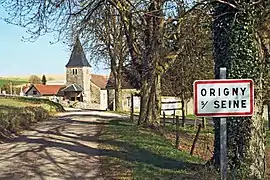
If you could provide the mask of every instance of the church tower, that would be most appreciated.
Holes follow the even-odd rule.
[[[81,89],[83,90],[82,95],[83,93],[83,101],[90,102],[91,95],[90,90],[90,70],[91,66],[87,60],[80,41],[78,37],[77,38],[71,54],[69,61],[66,65],[66,85],[68,86],[72,85],[76,89]],[[81,88],[76,88],[77,85],[77,87],[79,86]]]

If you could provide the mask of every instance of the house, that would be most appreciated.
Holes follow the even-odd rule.
[[[91,74],[91,76],[90,91],[92,96],[91,97],[91,104],[98,104],[100,105],[99,109],[103,110],[107,110],[108,106],[107,95],[107,88],[106,90],[107,80],[108,80],[106,76],[102,75],[95,74]]]
[[[123,73],[122,78],[122,106],[124,111],[129,111],[131,107],[131,94],[135,94],[139,93],[137,86],[135,85],[131,82],[126,74],[127,73]],[[108,95],[108,109],[111,110],[115,110],[115,90],[114,88],[115,84],[115,80],[112,73],[111,72],[106,86]],[[133,100],[134,102],[134,107],[138,112],[140,105],[140,100],[138,96],[135,96]]]
[[[25,95],[31,97],[42,97],[51,99],[53,98],[62,96],[61,91],[64,87],[63,85],[49,85],[37,84],[33,84],[26,90]]]

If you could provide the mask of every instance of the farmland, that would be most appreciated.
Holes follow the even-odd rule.
[[[0,87],[1,87],[5,84],[10,83],[8,82],[12,82],[13,85],[17,85],[24,84],[28,82],[26,79],[12,78],[0,78]]]

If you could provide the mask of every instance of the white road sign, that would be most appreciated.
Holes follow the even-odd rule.
[[[220,80],[199,80],[194,82],[194,107],[195,115],[203,117],[207,116],[216,117],[242,116],[252,116],[254,109],[254,92],[253,81],[250,79],[242,79],[238,80],[226,79]]]

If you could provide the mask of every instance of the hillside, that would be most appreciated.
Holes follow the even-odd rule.
[[[0,78],[0,87],[1,87],[5,84],[9,83],[11,80],[13,85],[17,85],[24,84],[28,82],[27,80],[19,79],[14,79],[10,78],[12,79]]]
[[[2,79],[8,79],[15,80],[13,79],[20,80],[25,80],[27,81],[31,75],[32,74],[27,75],[17,75],[1,76],[0,74],[0,80],[2,76]],[[46,78],[48,79],[61,80],[65,79],[65,74],[45,74]],[[41,78],[44,75],[42,74],[34,74]]]
[[[18,85],[28,83],[28,78],[29,80],[30,75],[21,75],[15,76],[17,75],[12,75],[10,76],[1,76],[0,79],[0,87],[2,87],[4,83],[5,84],[11,81],[13,82],[13,85]],[[65,74],[50,74],[46,75],[47,80],[61,80],[65,79]],[[42,75],[38,75],[36,76],[42,77]]]

